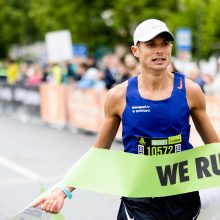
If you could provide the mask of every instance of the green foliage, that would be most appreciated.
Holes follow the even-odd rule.
[[[97,0],[82,0],[78,1],[62,0],[0,0],[0,6],[1,10],[0,17],[0,45],[1,57],[6,56],[7,50],[12,44],[27,44],[44,39],[46,33],[52,31],[67,29],[71,30],[73,43],[86,43],[92,52],[98,46],[104,46],[113,47],[118,44],[124,44],[128,46],[132,45],[132,34],[136,25],[140,22],[148,18],[156,18],[165,20],[173,34],[178,27],[188,27],[192,29],[193,37],[193,55],[197,58],[207,58],[213,51],[213,44],[219,42],[220,32],[220,17],[218,16],[220,5],[220,0],[135,0],[113,0],[109,1]]]

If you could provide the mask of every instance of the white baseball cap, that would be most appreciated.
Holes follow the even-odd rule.
[[[148,41],[152,39],[158,35],[162,33],[167,33],[171,41],[174,41],[174,37],[172,33],[169,30],[165,23],[159,20],[155,19],[148,19],[139,24],[136,28],[133,37],[134,45],[137,45],[138,42],[144,42]]]

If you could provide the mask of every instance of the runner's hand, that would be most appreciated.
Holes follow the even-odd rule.
[[[59,188],[54,191],[48,194],[43,197],[42,197],[37,201],[34,203],[32,207],[35,207],[40,206],[42,210],[46,211],[47,212],[52,214],[56,214],[60,212],[61,208],[63,207],[64,201],[66,197],[65,193],[60,189]]]

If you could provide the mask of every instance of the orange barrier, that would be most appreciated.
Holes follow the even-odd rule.
[[[87,89],[81,90],[63,86],[55,86],[46,84],[42,84],[40,88],[41,102],[41,116],[43,121],[54,124],[64,125],[69,124],[74,127],[94,132],[98,132],[104,120],[104,102],[107,92],[108,91],[99,91],[92,89]],[[212,123],[218,134],[220,137],[220,97],[216,96],[206,96],[207,112],[210,118]],[[192,125],[190,138],[190,142],[195,146],[204,145],[194,126],[192,122]],[[121,140],[122,136],[122,129],[121,124],[116,135],[116,140]]]
[[[220,137],[220,97],[218,96],[206,96],[207,107],[207,111],[209,116],[216,131],[219,137]]]
[[[40,106],[41,118],[44,122],[51,123],[51,124],[64,126],[67,124],[67,120],[66,107],[67,106],[66,99],[67,87],[60,85],[56,85],[42,84],[40,87],[40,92],[41,102]]]
[[[91,89],[85,89],[81,90],[77,89],[74,90],[69,88],[67,97],[68,103],[67,107],[68,111],[68,120],[70,124],[71,125],[77,128],[83,129],[88,131],[97,132],[99,131],[101,125],[102,125],[104,118],[103,108],[104,104],[103,98],[105,97],[106,91],[98,91]]]
[[[218,96],[206,96],[206,104],[207,114],[208,114],[211,121],[219,137],[220,137],[220,97]],[[190,140],[194,147],[195,146],[199,146],[203,145],[203,142],[200,137],[196,130],[194,125],[192,125],[191,132]]]

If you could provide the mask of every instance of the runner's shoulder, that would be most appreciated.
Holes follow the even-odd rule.
[[[185,82],[186,88],[187,93],[191,95],[196,95],[201,94],[202,91],[199,85],[192,80],[188,78],[185,78]]]
[[[200,107],[205,105],[205,98],[204,94],[199,85],[194,82],[190,79],[186,79],[186,90],[187,100],[190,107],[190,109],[200,106]]]
[[[107,98],[109,101],[113,101],[115,102],[125,100],[127,87],[128,83],[127,81],[126,81],[122,83],[117,85],[108,91]]]

